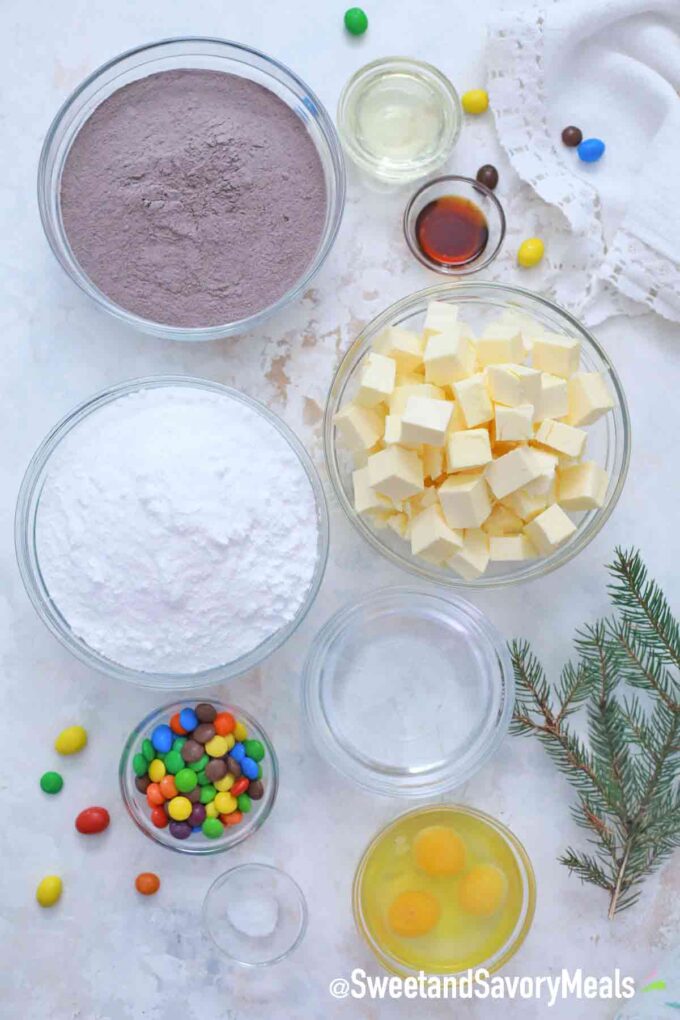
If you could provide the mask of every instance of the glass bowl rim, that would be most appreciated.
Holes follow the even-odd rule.
[[[119,761],[118,772],[120,794],[127,812],[134,825],[146,836],[158,845],[173,852],[196,857],[209,856],[230,850],[256,833],[267,820],[277,799],[279,780],[279,768],[278,757],[267,731],[250,713],[233,703],[211,698],[210,703],[232,712],[244,720],[257,731],[265,744],[271,770],[269,781],[271,792],[267,801],[258,812],[250,827],[232,827],[231,838],[218,840],[211,844],[198,847],[190,845],[190,840],[167,842],[159,835],[166,830],[157,830],[150,821],[145,824],[138,818],[132,807],[133,799],[130,771],[135,742],[141,739],[142,734],[161,718],[183,707],[193,707],[197,701],[196,697],[188,699],[180,699],[156,708],[139,721],[126,738]]]
[[[376,552],[401,568],[427,581],[444,587],[472,590],[501,588],[529,581],[549,573],[566,563],[580,553],[601,530],[617,505],[627,477],[631,454],[631,426],[627,400],[618,374],[605,350],[585,325],[560,305],[527,289],[494,281],[453,279],[412,293],[393,303],[367,323],[344,354],[333,376],[326,399],[323,427],[324,457],[332,488],[343,511],[352,525]],[[561,317],[588,343],[603,362],[614,388],[622,421],[621,465],[611,497],[586,526],[579,528],[573,541],[561,547],[549,557],[535,560],[522,576],[511,573],[493,576],[484,575],[470,582],[451,573],[451,578],[432,573],[425,563],[421,564],[389,548],[382,543],[354,510],[345,493],[336,461],[333,418],[336,411],[335,403],[355,368],[354,363],[368,339],[414,310],[417,306],[430,300],[455,299],[456,291],[469,290],[483,298],[487,291],[510,299],[515,295],[544,306]]]
[[[26,592],[40,620],[71,654],[87,665],[115,679],[128,681],[142,688],[179,692],[223,682],[242,675],[262,662],[286,642],[306,617],[316,598],[325,572],[329,553],[329,514],[323,485],[312,459],[299,438],[281,418],[262,403],[234,387],[198,377],[179,375],[158,375],[138,378],[113,385],[78,403],[51,428],[35,450],[27,466],[18,491],[14,524],[15,551],[20,574]],[[300,609],[292,620],[247,653],[231,662],[192,673],[146,672],[118,664],[96,652],[74,633],[51,599],[41,577],[35,539],[36,497],[45,477],[50,458],[64,438],[79,424],[97,410],[123,396],[144,389],[176,386],[207,390],[239,401],[260,415],[274,427],[296,455],[311,485],[317,512],[317,556],[313,577]]]
[[[58,263],[73,282],[101,308],[126,325],[146,333],[178,341],[197,342],[219,339],[251,330],[295,300],[322,267],[334,245],[343,217],[346,195],[346,171],[339,134],[325,106],[306,82],[284,63],[256,48],[231,40],[213,36],[188,35],[167,37],[127,49],[99,65],[76,86],[61,104],[49,126],[40,153],[37,176],[37,199],[43,232]],[[235,54],[234,59],[250,67],[259,60],[269,67],[263,70],[271,78],[276,72],[288,79],[309,98],[327,148],[335,192],[334,200],[327,188],[329,223],[321,237],[318,250],[305,271],[291,287],[272,304],[244,318],[224,324],[194,327],[179,327],[156,322],[129,311],[109,298],[91,281],[74,256],[66,257],[63,250],[70,251],[65,231],[53,227],[50,206],[54,193],[52,178],[46,171],[58,131],[69,112],[75,107],[84,92],[119,65],[134,59],[142,66],[144,56],[164,47],[182,47],[186,44],[222,48]],[[78,131],[69,142],[69,152]],[[317,150],[319,145],[312,139]]]
[[[506,235],[507,223],[503,206],[494,192],[481,182],[463,175],[453,174],[446,174],[424,182],[414,193],[405,207],[402,223],[405,240],[412,255],[425,267],[440,274],[455,278],[472,275],[488,267],[498,256]],[[415,235],[415,224],[411,224],[411,213],[418,200],[429,190],[443,184],[445,182],[455,182],[468,185],[489,200],[498,218],[499,228],[499,236],[495,247],[487,254],[460,265],[445,265],[427,257],[418,244]]]
[[[299,883],[287,872],[277,866],[262,862],[252,861],[242,863],[231,868],[217,876],[208,889],[203,900],[201,911],[202,926],[212,943],[218,951],[229,960],[249,969],[256,969],[268,967],[283,961],[297,949],[306,934],[309,917],[307,900]],[[269,872],[284,877],[296,895],[297,902],[300,909],[300,925],[295,939],[287,949],[272,959],[261,961],[244,961],[226,951],[223,947],[218,944],[206,919],[208,896],[217,888],[225,883],[234,873],[248,869],[255,869]]]
[[[491,826],[502,837],[513,852],[521,876],[524,895],[523,910],[506,944],[488,961],[483,961],[476,965],[473,970],[485,969],[491,974],[495,973],[517,953],[525,941],[533,922],[536,904],[536,876],[531,860],[522,842],[510,828],[498,819],[484,811],[467,805],[452,803],[441,803],[421,806],[402,813],[380,827],[363,851],[356,868],[352,886],[352,907],[355,926],[370,949],[382,965],[391,972],[397,974],[408,974],[409,970],[383,952],[370,934],[361,909],[361,884],[370,853],[381,838],[392,828],[409,816],[420,815],[441,811],[453,811],[474,817]],[[468,969],[457,972],[431,972],[435,976],[452,977],[467,973]]]
[[[505,640],[488,616],[479,608],[460,595],[440,588],[433,591],[402,585],[390,585],[374,589],[346,602],[327,618],[312,640],[302,670],[302,708],[317,751],[345,778],[369,793],[397,799],[411,800],[445,794],[461,786],[479,771],[494,757],[508,732],[514,703],[515,683],[511,659]],[[366,609],[388,605],[396,601],[406,610],[409,601],[445,603],[450,618],[453,612],[458,623],[462,615],[470,619],[480,636],[486,640],[498,663],[498,673],[490,681],[496,695],[500,695],[493,729],[480,735],[465,769],[453,776],[451,763],[444,767],[446,774],[437,776],[418,786],[400,786],[401,780],[379,775],[360,760],[338,739],[321,705],[321,676],[329,641],[346,631]]]

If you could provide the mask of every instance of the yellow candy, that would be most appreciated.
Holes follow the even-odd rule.
[[[243,722],[237,720],[233,731],[233,735],[235,740],[240,742],[246,740],[248,735],[248,732]]]
[[[235,746],[236,740],[233,732],[228,734],[224,738],[227,743],[227,749],[230,750]]]
[[[204,750],[209,756],[217,758],[226,754],[229,749],[226,738],[218,734],[216,735],[204,745]]]
[[[519,265],[528,268],[535,266],[542,260],[544,253],[544,243],[540,238],[532,237],[523,241],[518,249],[517,258]]]
[[[168,806],[168,812],[171,818],[176,821],[185,821],[190,815],[192,811],[192,803],[188,798],[181,796],[176,796],[169,801]]]
[[[206,817],[211,818],[217,817],[218,811],[214,800],[205,805]]]
[[[235,778],[232,774],[227,774],[222,778],[212,783],[219,792],[228,792],[234,784]]]
[[[158,783],[166,774],[166,767],[163,761],[159,759],[155,759],[149,764],[148,771],[148,775],[151,781]]]
[[[434,825],[422,829],[414,839],[413,850],[416,863],[420,869],[433,876],[453,875],[461,871],[465,867],[466,849],[462,839],[456,832],[446,826]]]
[[[415,937],[424,935],[436,925],[440,916],[440,907],[436,898],[430,892],[414,890],[401,893],[391,903],[388,910],[388,921],[391,928],[396,934],[406,937]]]
[[[231,814],[237,807],[237,802],[230,792],[219,792],[216,796],[213,802],[219,814]]]
[[[57,752],[63,755],[68,755],[76,753],[82,750],[87,745],[87,732],[81,725],[74,725],[64,729],[58,736],[55,741],[54,747]]]
[[[464,111],[469,114],[476,115],[483,113],[488,109],[489,103],[488,93],[484,90],[480,89],[474,89],[466,92],[462,95],[461,100]]]
[[[472,868],[462,879],[459,886],[459,902],[462,909],[473,916],[487,917],[497,912],[504,902],[507,895],[507,880],[504,874],[495,866],[488,864],[483,864]]]
[[[61,897],[63,885],[60,877],[55,875],[50,875],[43,878],[39,884],[36,891],[36,900],[42,907],[47,908],[54,906]]]

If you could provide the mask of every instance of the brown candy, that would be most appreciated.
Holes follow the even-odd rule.
[[[192,803],[197,803],[200,801],[201,791],[202,789],[198,784],[194,789],[182,795],[187,797]]]
[[[201,723],[193,730],[192,739],[203,745],[213,738],[215,735],[215,729],[212,724],[205,722],[206,723]]]
[[[211,783],[218,781],[226,775],[228,770],[226,762],[222,759],[213,759],[206,765],[205,772],[207,777]]]
[[[583,135],[581,130],[577,127],[572,125],[565,127],[561,134],[561,137],[564,144],[569,147],[577,147],[583,139]]]
[[[251,799],[258,800],[262,798],[264,793],[264,786],[261,780],[254,780],[249,783],[247,792]]]
[[[148,775],[142,776],[135,776],[135,785],[138,791],[145,793],[151,781]]]
[[[195,713],[200,723],[213,723],[217,713],[213,705],[206,703],[198,703],[195,708]]]
[[[226,756],[226,761],[227,771],[236,778],[238,778],[242,775],[241,765],[230,756]]]
[[[181,750],[181,754],[184,761],[189,764],[199,761],[204,753],[204,748],[200,743],[192,739],[188,739]]]
[[[498,184],[499,176],[497,169],[492,164],[487,164],[480,167],[476,175],[476,180],[491,190],[494,190]]]

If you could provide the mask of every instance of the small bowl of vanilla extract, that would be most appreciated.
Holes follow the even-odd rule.
[[[405,210],[403,224],[407,243],[414,256],[426,267],[446,275],[467,275],[480,271],[491,263],[499,252],[505,235],[506,223],[502,206],[491,190],[479,181],[456,175],[446,175],[427,182],[413,195]]]

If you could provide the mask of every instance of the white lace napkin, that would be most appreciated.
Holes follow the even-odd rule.
[[[680,321],[680,19],[680,0],[555,0],[551,3],[496,14],[489,27],[487,64],[489,94],[500,142],[518,175],[543,201],[560,212],[546,221],[548,256],[541,270],[541,289],[591,324],[615,313],[653,310],[671,320]],[[571,123],[581,128],[585,137],[600,137],[607,143],[606,154],[597,164],[585,164],[560,141],[561,130]],[[512,217],[532,216],[525,196],[509,210]],[[521,236],[531,235],[525,220]],[[536,289],[536,279],[526,283]]]

